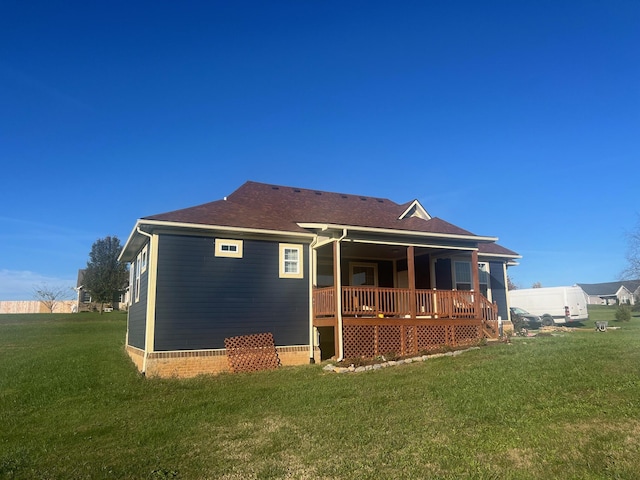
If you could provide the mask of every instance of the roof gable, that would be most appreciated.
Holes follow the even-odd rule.
[[[416,217],[420,218],[424,220],[428,220],[432,218],[423,206],[421,205],[417,199],[410,203],[406,210],[401,214],[399,218],[400,220],[406,218],[412,217]]]

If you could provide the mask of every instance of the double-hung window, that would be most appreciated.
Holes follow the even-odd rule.
[[[280,278],[303,278],[303,246],[295,244],[279,244],[279,274]]]
[[[138,302],[140,298],[140,288],[141,272],[142,256],[143,255],[139,254],[136,259],[135,266],[135,302]]]
[[[457,290],[461,290],[468,291],[472,289],[471,263],[464,261],[454,261],[455,287]]]

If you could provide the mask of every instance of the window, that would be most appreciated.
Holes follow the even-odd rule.
[[[302,245],[288,244],[279,244],[279,274],[280,278],[303,278],[303,254]]]
[[[350,263],[350,286],[378,286],[377,264],[373,263]]]
[[[242,258],[243,254],[243,240],[216,239],[215,244],[215,257]]]
[[[471,262],[456,261],[454,263],[455,285],[456,290],[463,290],[468,291],[472,289]]]
[[[142,251],[141,254],[141,273],[143,273],[147,270],[148,258],[148,246],[145,246]]]
[[[135,264],[135,302],[138,302],[140,298],[140,288],[141,266],[141,253],[137,256]]]
[[[134,282],[135,276],[134,278],[135,262],[132,262],[129,267],[129,296],[128,301],[129,305],[131,305],[133,300],[134,290],[135,292]]]
[[[479,275],[479,282],[480,290],[481,294],[487,298],[489,298],[489,266],[487,263],[478,263]]]

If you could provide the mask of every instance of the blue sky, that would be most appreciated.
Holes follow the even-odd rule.
[[[29,2],[8,0],[0,3],[0,155],[3,173],[0,194],[0,300],[30,299],[37,283],[74,286],[78,268],[84,267],[94,240],[116,234],[124,244],[137,218],[220,199],[248,180],[389,198],[400,203],[417,198],[430,213],[477,234],[500,237],[499,243],[523,255],[520,266],[509,270],[514,281],[525,288],[538,281],[546,286],[614,281],[625,267],[626,232],[634,228],[639,211],[640,81],[640,1],[419,1],[379,2],[375,1]]]

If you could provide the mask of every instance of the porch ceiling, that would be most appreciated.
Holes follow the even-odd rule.
[[[343,258],[377,259],[398,260],[407,258],[407,245],[392,245],[373,243],[343,241],[341,244],[341,254]],[[415,255],[419,256],[427,253],[433,255],[452,251],[449,249],[438,247],[430,247],[418,246],[415,250]],[[333,244],[331,243],[318,249],[318,257],[324,259],[332,259],[333,253]],[[474,250],[470,246],[467,251]]]

